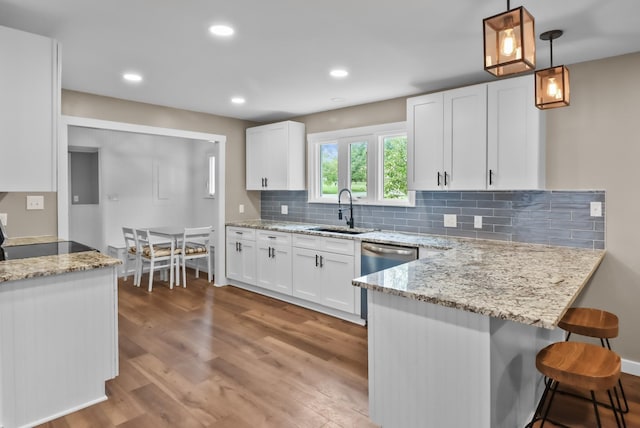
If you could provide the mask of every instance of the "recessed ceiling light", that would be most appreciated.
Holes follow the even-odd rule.
[[[123,75],[123,79],[129,82],[137,83],[142,81],[142,77],[140,74],[136,73],[124,73]]]
[[[234,34],[235,30],[231,27],[226,25],[212,25],[209,29],[209,30],[212,34],[217,36],[228,37]]]
[[[244,104],[246,102],[245,98],[241,97],[233,97],[232,99],[231,97],[231,102],[235,104]]]
[[[348,71],[343,69],[334,69],[330,71],[330,75],[333,77],[338,78],[343,78],[348,76]]]
[[[346,101],[345,98],[337,97],[333,97],[335,98],[331,98],[331,101],[336,102],[344,102]]]

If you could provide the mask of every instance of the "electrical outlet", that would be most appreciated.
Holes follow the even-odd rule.
[[[478,215],[474,216],[474,228],[479,229],[483,228],[482,227],[482,216],[476,216]]]
[[[0,222],[5,226],[7,226],[7,218],[8,214],[6,213],[0,213]]]
[[[590,205],[590,216],[595,217],[602,217],[602,203],[600,202],[591,202]]]
[[[457,216],[454,214],[444,214],[444,226],[447,227],[457,227]]]
[[[26,197],[27,205],[26,209],[29,210],[43,210],[44,208],[44,197],[40,195],[36,195],[38,196],[28,196]]]
[[[244,209],[245,210],[244,204],[239,204],[239,212],[240,214],[244,213]]]
[[[281,214],[288,215],[288,205],[281,205]]]

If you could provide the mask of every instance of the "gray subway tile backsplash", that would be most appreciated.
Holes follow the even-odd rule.
[[[403,232],[423,233],[462,237],[597,249],[605,249],[605,191],[547,191],[536,190],[532,191],[481,191],[469,192],[447,191],[416,191],[416,207],[368,206],[354,206],[355,226],[360,227]],[[308,204],[306,191],[263,191],[261,195],[261,218],[267,220],[343,225],[345,220],[338,220],[336,204]],[[443,214],[457,214],[457,228],[444,228]],[[602,202],[603,217],[590,217],[590,202]],[[482,215],[482,229],[473,228],[474,215]],[[281,214],[280,205],[289,205],[289,215]]]

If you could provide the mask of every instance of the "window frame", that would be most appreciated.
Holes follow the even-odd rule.
[[[384,199],[384,179],[383,175],[384,149],[384,138],[399,136],[407,136],[406,121],[384,124],[309,134],[307,134],[307,163],[308,203],[338,203],[338,195],[333,196],[322,196],[322,186],[320,148],[322,144],[338,143],[338,190],[345,188],[350,189],[351,178],[350,173],[350,143],[367,142],[367,197],[354,197],[353,201],[354,205],[398,206],[411,207],[415,206],[415,191],[408,190],[407,199]]]

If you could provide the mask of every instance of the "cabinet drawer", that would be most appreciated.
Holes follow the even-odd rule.
[[[256,233],[255,229],[247,228],[227,227],[227,240],[236,240],[240,239],[245,240],[255,241],[256,237]]]
[[[291,234],[289,233],[278,232],[268,231],[257,231],[257,240],[260,242],[267,242],[271,245],[280,245],[291,246]]]
[[[350,255],[353,256],[355,247],[354,241],[351,239],[345,239],[299,234],[295,234],[293,237],[293,246],[301,248],[305,248],[320,251],[325,251],[334,253]]]

